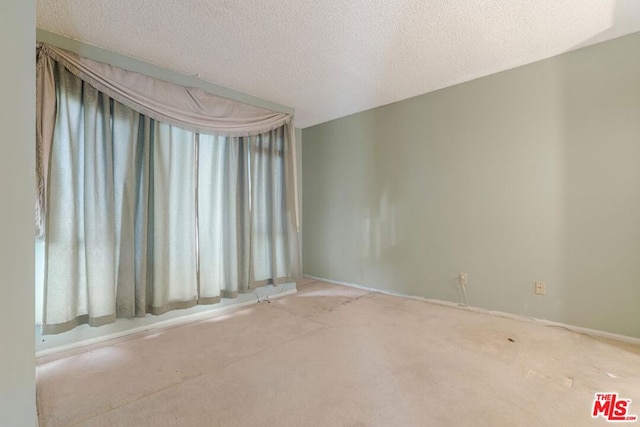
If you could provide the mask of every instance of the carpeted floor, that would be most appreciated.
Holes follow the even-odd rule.
[[[444,307],[413,299],[402,298],[309,280],[299,286],[297,294],[254,305],[229,314],[177,327],[143,333],[64,354],[39,358],[37,370],[37,397],[40,427],[61,426],[484,426],[584,426],[608,424],[603,418],[593,419],[591,414],[595,392],[618,392],[620,398],[633,399],[628,413],[640,415],[640,346],[596,339],[564,329]]]

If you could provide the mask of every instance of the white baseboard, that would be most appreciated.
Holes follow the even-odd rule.
[[[611,339],[637,345],[640,345],[640,338],[632,337],[624,335],[588,328],[522,315],[513,314],[499,311],[489,310],[477,307],[473,307],[448,301],[408,295],[399,293],[370,287],[357,284],[345,282],[309,275],[302,275],[307,278],[345,286],[389,295],[418,300],[452,308],[486,314],[510,319],[524,321],[541,325],[559,327],[575,332],[596,337]]]
[[[272,292],[261,292],[258,298],[251,296],[251,300],[234,303],[221,307],[211,306],[211,309],[203,311],[183,315],[169,319],[156,321],[156,322],[126,329],[126,330],[106,334],[61,345],[41,350],[36,352],[36,358],[53,355],[53,354],[75,350],[80,348],[142,332],[181,325],[188,323],[219,316],[231,313],[247,306],[254,305],[266,300],[275,299],[296,293],[298,289],[286,289],[287,284],[281,285],[282,290],[274,288]]]

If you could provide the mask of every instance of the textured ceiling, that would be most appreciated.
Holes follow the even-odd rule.
[[[296,108],[296,126],[305,127],[442,88],[559,54],[583,46],[640,31],[640,0],[476,0],[213,0],[130,0],[126,1],[86,0],[37,0],[37,24],[39,28],[189,75],[271,101]]]

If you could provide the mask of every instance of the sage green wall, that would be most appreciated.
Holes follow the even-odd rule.
[[[0,426],[36,426],[35,389],[34,310],[34,242],[35,134],[35,62],[34,58],[35,36],[35,0],[3,2],[0,17],[0,55],[3,59],[0,69],[0,128],[2,132],[0,143],[0,286],[1,293],[0,302]]]
[[[295,131],[296,145],[296,171],[298,203],[299,223],[299,229],[302,230],[302,213],[303,199],[302,192],[303,188],[302,183],[302,129],[296,127]],[[300,249],[300,255],[302,252],[302,234],[300,231],[299,235]],[[302,256],[301,261],[302,263]]]
[[[303,129],[304,267],[305,274],[426,297],[461,302],[462,296],[457,280],[457,272],[467,272],[469,305],[537,317],[640,338],[640,100],[640,32],[636,34],[313,127]],[[534,296],[533,285],[535,280],[546,282],[546,296]]]

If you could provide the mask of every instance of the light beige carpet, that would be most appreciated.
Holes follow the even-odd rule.
[[[299,293],[195,323],[141,334],[65,354],[40,358],[37,370],[37,396],[40,426],[483,426],[577,426],[606,425],[604,418],[591,419],[594,392],[617,392],[621,398],[633,399],[628,412],[640,415],[640,346],[594,339],[568,330],[444,307],[422,301],[385,295],[309,280],[299,287]]]

